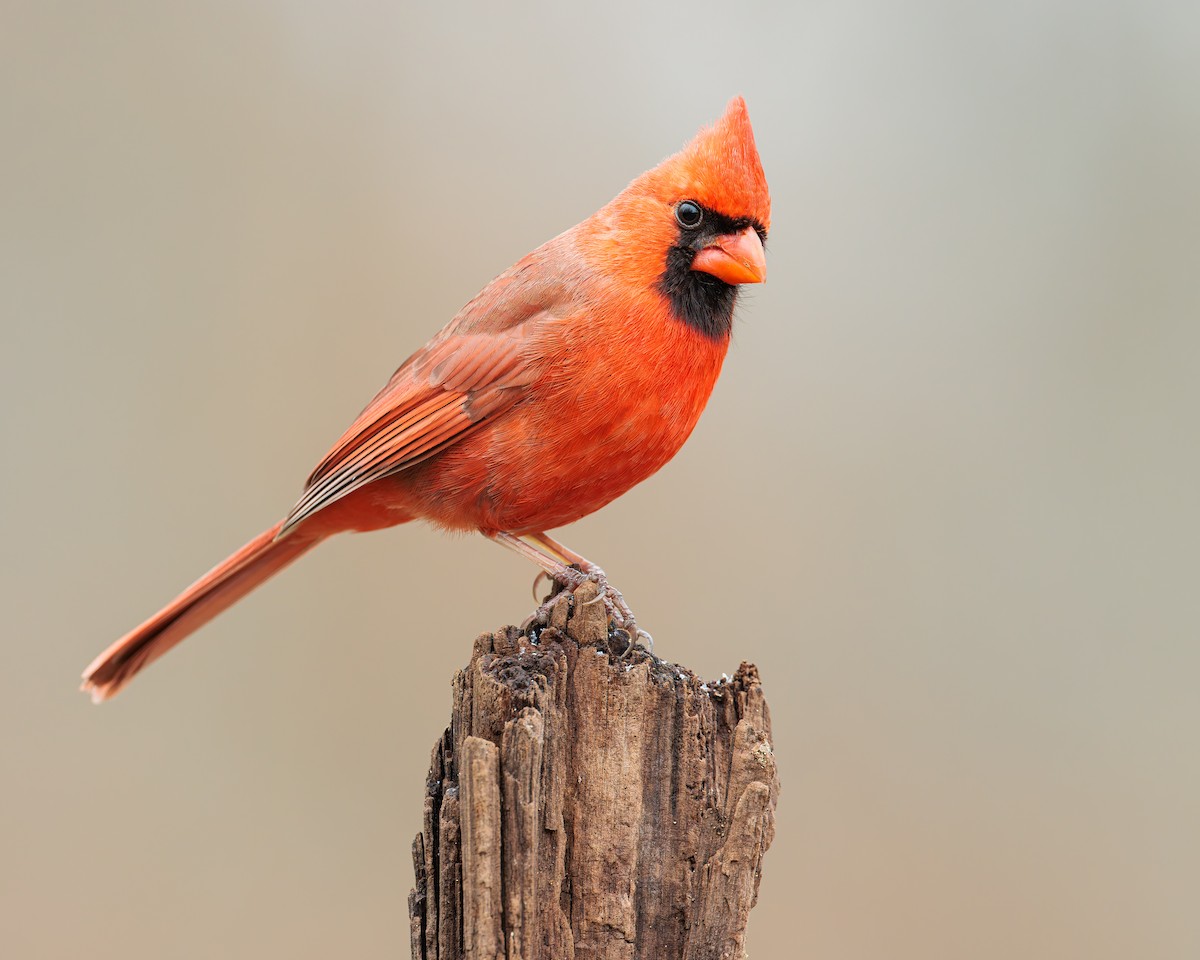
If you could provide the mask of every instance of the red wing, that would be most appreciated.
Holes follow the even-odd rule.
[[[455,442],[516,402],[538,375],[539,342],[562,303],[562,287],[550,270],[539,269],[533,254],[496,279],[437,336],[404,363],[314,470],[303,494],[278,532],[280,537],[320,509],[375,480],[417,464]]]

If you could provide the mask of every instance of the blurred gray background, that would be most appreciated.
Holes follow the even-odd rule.
[[[288,509],[309,469],[394,368],[497,271],[591,211],[717,116],[733,93],[746,95],[775,201],[768,284],[746,297],[724,376],[694,438],[664,472],[561,537],[609,569],[667,656],[709,677],[757,661],[772,705],[784,791],[748,946],[752,958],[1188,958],[1200,955],[1200,755],[1197,414],[1200,396],[1200,6],[1182,3],[691,3],[670,8],[356,3],[7,3],[0,6],[0,419],[3,431],[3,667],[0,684],[0,945],[13,958],[406,957],[410,859],[429,748],[449,715],[449,681],[476,633],[525,616],[533,568],[479,538],[446,538],[418,525],[329,543],[173,652],[112,704],[96,709],[75,690],[79,671],[102,648]]]

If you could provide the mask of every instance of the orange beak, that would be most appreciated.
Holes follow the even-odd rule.
[[[706,272],[732,285],[764,282],[766,268],[764,248],[756,230],[751,226],[738,233],[720,236],[698,252],[692,261],[692,269]]]

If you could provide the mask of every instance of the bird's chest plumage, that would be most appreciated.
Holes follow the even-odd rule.
[[[660,469],[687,440],[706,404],[720,371],[729,340],[703,336],[669,316],[658,296],[647,296],[595,317],[569,317],[555,333],[556,345],[546,351],[546,366],[526,397],[499,418],[493,427],[467,438],[429,466],[441,491],[458,490],[456,510],[468,507],[477,529],[517,532],[543,531],[570,523],[602,507]],[[433,503],[425,515],[439,513]]]
[[[557,370],[549,371],[531,406],[553,411],[553,418],[531,417],[530,430],[515,458],[513,449],[503,450],[497,460],[492,482],[507,488],[499,514],[505,529],[541,530],[567,524],[602,507],[660,469],[681,447],[695,427],[716,382],[728,344],[697,335],[664,312],[658,297],[649,297],[619,313],[610,311],[608,323],[586,323],[566,337]],[[520,406],[512,412],[518,421],[525,415]]]

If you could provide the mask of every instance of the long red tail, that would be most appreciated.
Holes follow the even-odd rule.
[[[200,627],[317,544],[321,539],[298,529],[277,542],[274,538],[283,524],[277,524],[257,537],[197,581],[166,607],[104,651],[84,672],[82,690],[91,694],[93,701],[98,703],[117,694],[134,675]]]

